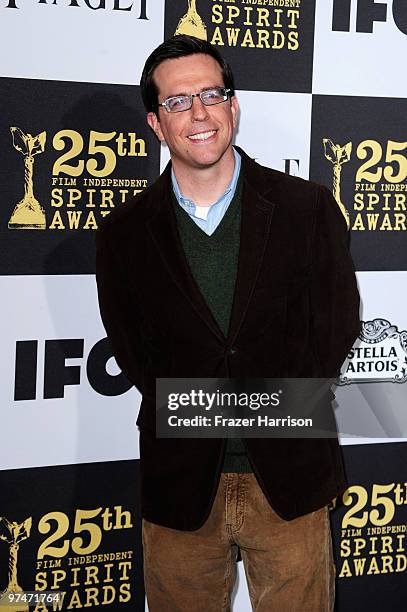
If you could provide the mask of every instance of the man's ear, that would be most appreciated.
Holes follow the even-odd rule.
[[[149,112],[147,115],[147,120],[148,124],[161,142],[165,140],[162,132],[160,122],[155,112]]]
[[[230,99],[233,122],[233,128],[236,128],[238,119],[239,111],[239,106],[237,98],[234,94]]]

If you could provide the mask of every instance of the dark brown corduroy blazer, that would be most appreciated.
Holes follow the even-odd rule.
[[[171,186],[170,164],[154,184],[129,202],[113,211],[97,233],[97,282],[101,315],[118,364],[143,395],[139,416],[142,486],[142,515],[146,520],[168,527],[185,530],[197,530],[208,517],[219,481],[225,449],[225,439],[155,439],[155,377],[197,377],[335,377],[359,332],[359,298],[352,261],[349,253],[346,223],[334,198],[325,187],[260,166],[238,148],[242,157],[243,193],[240,248],[237,278],[229,335],[225,338],[212,315],[193,278],[183,251],[170,198]],[[283,518],[289,520],[322,507],[346,487],[340,450],[336,439],[246,439],[247,453],[258,481],[271,506]]]

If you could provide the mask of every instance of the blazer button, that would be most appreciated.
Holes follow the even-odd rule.
[[[237,347],[231,347],[229,351],[229,355],[234,355],[237,351]]]

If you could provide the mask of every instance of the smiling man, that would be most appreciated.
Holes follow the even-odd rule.
[[[150,111],[147,116],[148,122],[160,140],[166,143],[170,151],[173,172],[184,199],[191,199],[199,205],[209,207],[225,192],[231,180],[235,165],[235,156],[231,144],[237,119],[238,107],[236,96],[230,97],[232,90],[224,85],[221,67],[214,57],[203,54],[194,54],[176,59],[168,59],[159,64],[154,72],[154,82],[159,83],[160,95],[164,101],[160,106],[158,113]],[[188,92],[196,92],[190,100]]]
[[[172,158],[161,177],[147,190],[110,214],[97,236],[97,279],[101,314],[117,360],[123,371],[144,396],[137,422],[140,429],[141,491],[145,583],[150,612],[228,612],[235,578],[238,549],[243,560],[253,611],[328,612],[334,608],[334,567],[327,505],[346,485],[337,439],[160,439],[155,436],[155,382],[158,377],[190,378],[335,377],[359,332],[359,301],[345,220],[327,188],[257,165],[241,148],[231,146],[239,111],[231,68],[208,42],[180,35],[164,42],[147,59],[140,84],[150,127],[168,147]]]

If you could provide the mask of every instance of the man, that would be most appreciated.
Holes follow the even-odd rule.
[[[229,611],[239,548],[243,560],[253,609],[258,611],[323,612],[333,609],[334,573],[327,504],[346,487],[339,447],[336,439],[251,439],[231,441],[220,439],[160,439],[155,437],[155,379],[159,377],[190,377],[335,377],[359,332],[359,301],[345,221],[327,188],[259,166],[232,142],[239,112],[231,70],[212,45],[192,37],[178,36],[163,43],[148,58],[140,81],[149,124],[159,139],[168,145],[172,160],[158,180],[132,201],[112,212],[98,234],[97,277],[101,315],[119,365],[143,396],[139,417],[145,586],[150,612]]]

